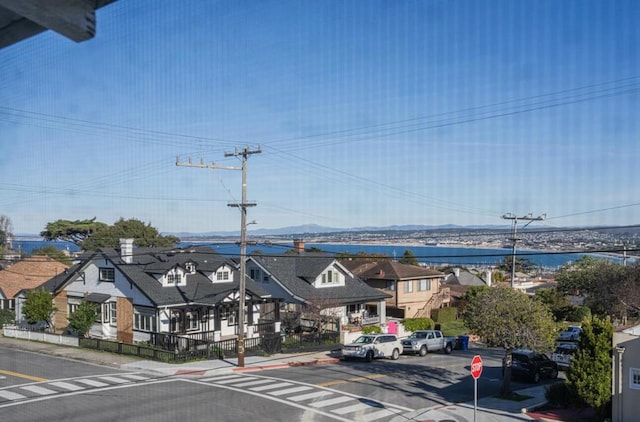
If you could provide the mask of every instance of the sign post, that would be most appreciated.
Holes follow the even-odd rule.
[[[476,421],[477,405],[477,381],[481,374],[482,373],[483,365],[481,356],[475,355],[471,362],[471,374],[474,379],[474,422]]]

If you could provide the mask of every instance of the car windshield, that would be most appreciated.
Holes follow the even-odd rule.
[[[414,332],[407,338],[414,339],[420,339],[428,337],[426,332]]]
[[[373,337],[365,336],[360,336],[362,337],[358,337],[354,342],[354,343],[359,344],[369,344],[373,342]]]

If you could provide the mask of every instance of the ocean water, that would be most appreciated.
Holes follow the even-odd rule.
[[[419,262],[432,266],[456,265],[481,267],[495,265],[504,261],[506,257],[511,257],[511,249],[486,249],[486,248],[402,245],[337,244],[320,243],[306,243],[305,248],[317,248],[323,251],[337,254],[342,253],[356,254],[360,252],[382,254],[400,259],[406,250],[411,250]],[[518,250],[517,257],[528,259],[540,268],[556,270],[567,262],[579,260],[585,253],[563,253],[552,251]],[[35,249],[50,245],[62,250],[76,252],[80,250],[74,243],[57,241],[49,242],[38,240],[14,240],[13,245],[15,251],[20,251],[28,255]],[[212,247],[214,251],[224,256],[239,256],[240,248],[237,243],[207,242],[183,242],[177,246],[184,247],[191,245],[204,245]],[[293,249],[293,243],[261,243],[248,246],[247,253],[259,251],[266,254],[285,254]],[[590,254],[594,256],[608,259],[618,262],[622,262],[621,258],[609,256]]]

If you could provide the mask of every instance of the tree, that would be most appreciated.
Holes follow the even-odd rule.
[[[603,413],[611,398],[611,384],[612,380],[611,367],[612,363],[611,354],[611,349],[613,333],[613,325],[608,317],[604,318],[593,317],[591,320],[587,319],[583,320],[582,327],[583,331],[579,340],[579,348],[572,357],[571,364],[567,372],[567,385],[588,405]]]
[[[535,299],[540,301],[549,307],[556,321],[564,320],[569,311],[573,308],[573,306],[565,294],[564,294],[556,288],[543,288],[536,290],[534,297]]]
[[[475,289],[474,294],[469,296],[469,301],[463,313],[465,324],[472,332],[484,338],[488,345],[501,347],[505,350],[503,370],[504,374],[501,392],[503,396],[511,396],[511,370],[512,350],[516,348],[523,348],[546,351],[552,347],[556,334],[556,330],[552,315],[546,306],[539,301],[531,299],[525,293],[506,287]]]
[[[97,305],[83,299],[74,312],[69,315],[69,328],[80,337],[85,337],[96,320],[97,310]]]
[[[523,258],[515,257],[515,271],[520,272],[527,273],[534,269],[536,266],[529,258]],[[503,262],[497,265],[497,269],[507,272],[509,274],[511,274],[513,261],[513,256],[506,256]]]
[[[419,266],[419,263],[417,259],[411,250],[407,249],[406,249],[403,254],[402,258],[399,261],[399,263],[404,264],[416,266]]]
[[[133,238],[135,246],[142,247],[171,247],[180,242],[176,236],[163,236],[159,234],[158,230],[150,225],[136,219],[125,220],[122,218],[112,225],[101,227],[83,241],[81,246],[85,250],[97,250],[101,248],[118,248],[121,238]]]
[[[603,269],[609,265],[610,261],[603,259],[585,256],[574,262],[570,262],[562,266],[556,274],[555,278],[558,284],[558,289],[564,293],[573,295],[588,294],[597,285],[599,277]]]
[[[71,221],[69,220],[58,220],[47,224],[45,230],[39,233],[45,239],[43,240],[52,241],[58,240],[61,241],[67,241],[75,244],[81,248],[83,241],[100,229],[107,227],[105,223],[95,221],[95,217],[92,219]]]
[[[13,235],[12,230],[13,230],[12,221],[8,216],[4,215],[0,215],[0,252],[4,251],[10,244],[11,239]]]
[[[36,255],[41,255],[48,256],[53,259],[66,265],[71,266],[72,263],[70,258],[65,252],[58,249],[52,245],[48,245],[43,247],[32,250],[31,255],[35,256]]]
[[[26,298],[23,304],[22,311],[29,324],[35,324],[43,321],[47,327],[52,327],[51,320],[53,313],[57,311],[57,309],[53,303],[53,297],[48,291],[41,289],[35,289],[27,292]]]
[[[135,246],[144,247],[172,247],[180,241],[176,236],[161,236],[157,229],[136,219],[125,220],[122,218],[111,226],[94,219],[72,221],[66,220],[59,220],[47,224],[46,229],[39,234],[46,240],[59,240],[72,242],[84,250],[97,250],[101,248],[119,248],[119,238],[133,238]]]

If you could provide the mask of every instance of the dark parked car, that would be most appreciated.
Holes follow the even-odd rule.
[[[558,365],[546,355],[535,351],[517,349],[512,352],[512,365],[511,372],[513,377],[519,377],[526,378],[535,383],[539,382],[541,378],[546,378],[555,379],[558,375]]]

